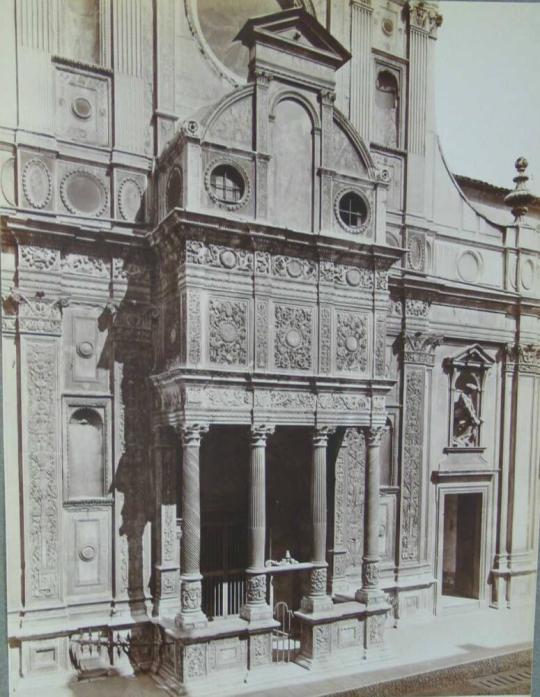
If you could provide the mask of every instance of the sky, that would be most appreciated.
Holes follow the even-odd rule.
[[[444,23],[438,31],[436,50],[436,107],[438,130],[446,160],[452,172],[513,189],[514,163],[518,156],[525,156],[528,161],[529,187],[536,195],[540,195],[540,2],[495,2],[442,0],[439,4]]]

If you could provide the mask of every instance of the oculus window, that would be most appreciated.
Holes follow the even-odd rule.
[[[352,191],[344,194],[339,198],[337,209],[338,216],[341,223],[347,228],[356,231],[361,230],[367,221],[368,217],[368,208],[367,204],[361,195]]]
[[[242,176],[239,171],[229,165],[219,165],[212,170],[210,177],[210,188],[214,198],[221,203],[230,204],[234,204],[241,201],[245,192],[245,184]]]

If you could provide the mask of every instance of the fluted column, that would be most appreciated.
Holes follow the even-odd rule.
[[[327,524],[327,511],[326,470],[328,437],[334,430],[324,427],[315,429],[313,435],[313,447],[311,481],[312,546],[312,562],[314,566],[310,575],[310,585],[309,594],[302,599],[302,609],[306,612],[313,612],[332,608],[332,600],[327,594],[327,575],[326,548]]]
[[[272,616],[272,612],[266,601],[265,545],[266,537],[266,449],[267,437],[273,433],[275,427],[263,426],[257,426],[252,429],[250,445],[250,473],[248,519],[248,566],[246,580],[246,601],[240,613],[244,619],[253,620]]]
[[[362,587],[357,593],[357,600],[368,604],[376,600],[380,600],[383,595],[379,585],[379,521],[380,499],[380,447],[385,427],[374,427],[365,430],[367,450],[365,510],[364,515],[364,550],[362,566]]]
[[[202,577],[200,571],[200,541],[201,537],[200,522],[200,445],[202,436],[207,432],[208,428],[199,424],[183,426],[181,432],[183,452],[182,475],[182,513],[183,519],[182,526],[183,530],[181,552],[181,610],[176,619],[177,626],[190,627],[205,625],[207,620],[201,609],[202,592],[201,585]]]

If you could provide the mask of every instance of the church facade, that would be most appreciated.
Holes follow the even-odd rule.
[[[435,4],[400,0],[311,1],[121,0],[22,0],[1,3],[0,14],[8,39],[0,45],[5,97],[0,105],[0,199],[2,228],[3,376],[10,679],[15,688],[146,668],[173,688],[240,671],[279,670],[282,654],[311,670],[338,660],[360,664],[385,655],[385,631],[407,632],[408,623],[484,607],[496,612],[534,601],[538,532],[540,427],[540,209],[527,189],[526,160],[517,159],[514,191],[502,190],[450,173],[437,140],[434,110],[434,54],[441,17]]]

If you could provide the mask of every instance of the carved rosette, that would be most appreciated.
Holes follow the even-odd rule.
[[[200,610],[202,599],[202,589],[200,581],[190,581],[182,580],[181,597],[181,607],[183,613],[196,612]]]
[[[365,316],[359,313],[347,312],[337,312],[337,318],[336,341],[337,346],[336,351],[336,366],[339,371],[365,371],[367,367],[367,321]]]
[[[258,574],[256,575],[248,575],[246,579],[246,601],[250,604],[262,604],[266,602],[266,574]]]
[[[247,361],[247,304],[243,302],[235,302],[227,300],[210,300],[209,307],[209,356],[210,362],[228,365],[245,365]]]
[[[275,353],[274,360],[276,368],[308,370],[311,368],[312,356],[312,309],[282,305],[276,305],[275,310]]]

